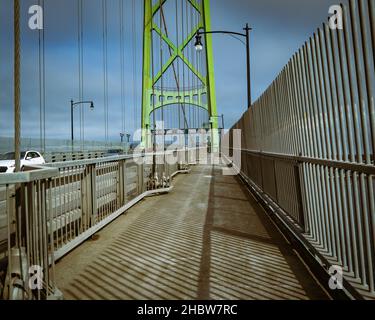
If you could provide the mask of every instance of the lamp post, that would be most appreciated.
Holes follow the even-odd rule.
[[[252,103],[251,90],[251,72],[250,67],[251,69],[250,54],[250,32],[252,28],[251,29],[247,23],[244,29],[245,33],[232,32],[228,31],[202,31],[198,30],[196,36],[196,38],[195,47],[197,51],[203,51],[202,36],[204,34],[228,34],[234,36],[238,36],[245,37],[246,39],[246,44],[247,66],[247,98],[248,108],[250,108]]]
[[[71,135],[72,147],[73,149],[74,137],[74,108],[77,106],[81,106],[85,104],[90,104],[90,110],[94,110],[94,105],[93,101],[86,101],[74,102],[72,99],[71,102]]]

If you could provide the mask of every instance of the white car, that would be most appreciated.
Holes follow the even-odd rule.
[[[35,151],[29,151],[25,152],[21,152],[21,171],[23,170],[25,166],[40,165],[42,165],[46,163],[44,158],[43,157],[39,152]],[[13,173],[15,170],[15,154],[14,152],[10,152],[2,155],[0,155],[0,173]]]

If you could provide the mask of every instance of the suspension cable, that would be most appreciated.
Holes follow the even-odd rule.
[[[179,21],[178,16],[179,18],[179,13],[178,6],[179,0],[176,0],[176,31],[177,43],[177,47],[179,47],[179,23],[178,23]],[[181,127],[181,105],[179,102],[178,107],[178,128],[180,131]],[[178,79],[180,80],[180,60],[177,56]],[[178,96],[180,96],[180,87],[179,85],[177,86],[178,92]]]
[[[132,48],[133,62],[132,60],[133,66],[133,117],[134,131],[137,129],[136,124],[137,114],[136,116],[137,106],[137,101],[138,103],[137,94],[138,89],[137,82],[137,47],[136,26],[136,1],[132,0]]]
[[[185,1],[186,11],[186,25],[187,37],[189,33],[189,10],[188,1]],[[190,85],[190,77],[191,73],[188,67],[187,70],[188,71],[187,78],[187,89],[184,90],[191,90],[189,89]],[[190,127],[191,115],[191,109],[189,104],[188,106],[188,128]],[[187,58],[189,62],[190,63],[189,42],[185,48]],[[184,103],[186,102],[186,98],[184,94]]]
[[[165,133],[164,128],[165,130],[164,115],[164,74],[162,71],[161,76],[161,120],[163,132],[162,134],[163,144],[162,142],[163,147],[163,151],[164,159],[163,164],[164,162],[164,167],[163,171],[165,172],[165,154],[164,150],[165,146]],[[162,69],[163,63],[163,41],[162,36],[159,36],[160,54],[160,65]],[[163,7],[162,0],[159,0],[160,14],[160,25],[162,25],[163,17],[162,19],[163,13]],[[161,30],[163,33],[162,29]]]
[[[180,92],[181,90],[179,78],[180,78],[179,73],[179,58],[177,58],[178,74],[179,75],[176,74],[174,62],[173,61],[172,66],[174,73],[178,92],[178,96],[180,96]],[[169,34],[168,36],[168,30],[167,25],[165,19],[163,8],[162,7],[160,8],[161,12],[161,21],[165,30],[165,33],[168,38]],[[176,9],[176,20],[177,40],[177,47],[179,47],[178,28],[178,10]],[[183,111],[184,122],[186,127],[189,127],[186,117],[186,113],[184,107],[181,102],[182,111]],[[170,47],[168,45],[170,54],[172,57],[172,51]],[[177,0],[176,1],[176,7],[177,9]],[[181,127],[181,125],[179,125],[179,130]],[[179,109],[179,115],[180,113],[180,107]],[[183,37],[182,42],[184,39]]]
[[[78,51],[78,61],[79,87],[79,101],[83,101],[83,0],[79,0],[77,3],[78,28],[77,29]],[[80,140],[81,148],[83,147],[84,143],[84,108],[80,108],[80,114],[79,112],[80,118]]]
[[[104,99],[104,113],[105,133],[105,141],[106,147],[108,144],[108,36],[107,13],[107,2],[106,0],[102,0],[102,14],[103,28],[102,32],[103,42],[103,77]]]
[[[46,143],[45,139],[46,135],[45,116],[45,102],[46,98],[45,79],[45,37],[44,28],[38,30],[38,55],[39,77],[39,96],[40,118],[40,148],[43,154],[46,149]],[[38,5],[42,7],[44,13],[45,6],[44,5],[44,0],[38,0]]]
[[[124,5],[123,0],[119,0],[120,23],[120,57],[121,63],[120,61],[121,67],[121,110],[122,126],[121,130],[122,130],[121,134],[125,134],[125,112],[126,108],[125,95],[125,41],[124,37],[125,33],[124,18]]]
[[[184,42],[185,36],[184,13],[184,6],[182,2],[181,9],[181,17],[182,31],[181,29],[182,35],[182,43]],[[186,87],[185,84],[185,71],[186,65],[187,64],[183,63],[182,75],[183,81],[183,90],[184,92]],[[184,96],[182,97],[181,95],[182,106],[183,104],[183,111],[185,106],[184,102],[185,98]],[[184,121],[184,131],[186,128],[186,124]],[[184,133],[185,135],[185,132]]]
[[[152,175],[152,179],[153,178],[155,177],[156,169],[156,121],[155,100],[155,72],[154,51],[154,33],[155,32],[151,31],[151,62],[152,84],[152,113],[153,119],[152,128],[148,129],[151,130],[151,134],[153,153]],[[148,0],[146,1],[150,1],[150,7],[152,4],[152,0]]]

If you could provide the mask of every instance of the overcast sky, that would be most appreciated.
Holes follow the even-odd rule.
[[[330,5],[339,3],[333,0],[211,0],[212,22],[212,30],[228,30],[241,32],[246,22],[253,28],[251,42],[252,76],[253,100],[257,98],[269,85],[294,53],[327,18]],[[70,98],[78,100],[77,0],[45,0],[46,122],[47,137],[51,138],[70,139]],[[94,112],[85,111],[85,139],[90,140],[104,140],[104,128],[102,43],[101,0],[84,0],[84,98],[94,100],[96,107]],[[245,110],[246,102],[246,62],[244,45],[235,39],[222,35],[214,35],[214,51],[218,112],[225,115],[226,126],[229,127],[238,120]],[[132,6],[133,0],[124,0],[126,60],[125,70],[126,118],[126,132],[131,132],[140,127],[142,40],[142,1],[136,0],[134,10]],[[29,7],[39,0],[22,0],[22,137],[39,137],[39,94],[38,31],[32,31],[27,27]],[[12,0],[1,0],[0,35],[1,39],[0,62],[1,95],[0,99],[0,136],[13,136],[12,75]],[[109,23],[108,29],[109,115],[109,134],[112,139],[118,139],[122,127],[121,112],[121,89],[119,27],[119,0],[107,0]],[[79,135],[79,122],[75,127]],[[134,42],[136,46],[133,52]]]

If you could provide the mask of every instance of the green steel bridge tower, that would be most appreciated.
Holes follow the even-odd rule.
[[[142,126],[142,144],[148,149],[152,143],[151,133],[152,127],[151,115],[158,110],[169,106],[176,105],[183,110],[185,106],[189,105],[206,111],[210,129],[212,129],[212,146],[218,146],[218,119],[217,112],[212,39],[212,35],[208,34],[203,37],[203,45],[205,72],[199,69],[186,52],[187,47],[194,45],[195,37],[198,31],[211,31],[210,10],[210,0],[144,0],[144,28],[143,51],[143,71]],[[190,24],[189,28],[179,43],[173,40],[167,29],[166,20],[170,18],[166,7],[171,1],[174,6],[189,6],[189,10],[193,10],[196,17],[195,22]],[[176,73],[176,64],[178,60],[194,76],[199,84],[195,89],[180,84],[179,77]],[[159,63],[155,62],[155,39],[160,40],[166,48],[164,59]],[[173,70],[175,78],[176,88],[164,87],[162,78],[169,72]],[[183,28],[184,23],[176,14],[174,18],[176,23],[175,28]],[[168,128],[171,129],[191,129],[188,119],[184,118],[184,125],[180,128]]]

